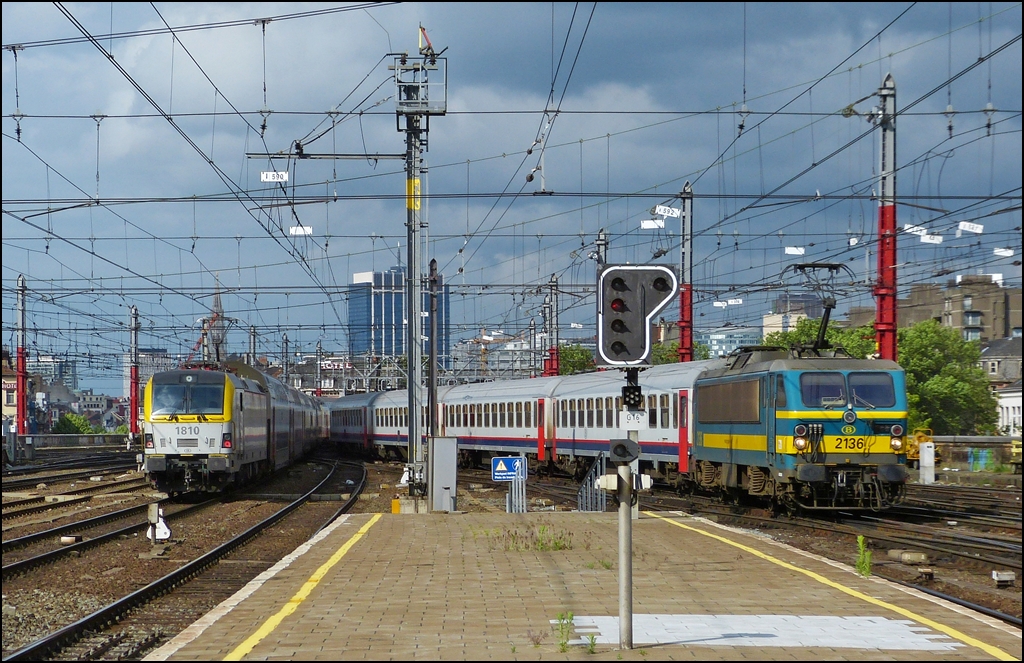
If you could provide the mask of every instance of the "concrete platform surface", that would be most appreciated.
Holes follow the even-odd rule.
[[[615,513],[534,513],[520,514],[364,514],[344,516],[145,660],[906,660],[1021,660],[1021,630],[892,582],[859,576],[852,568],[795,549],[762,536],[678,513],[644,513],[633,524],[633,648],[620,649],[618,570],[618,521]]]

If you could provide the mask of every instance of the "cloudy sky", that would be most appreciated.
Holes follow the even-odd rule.
[[[406,139],[396,118],[393,66],[399,52],[417,53],[421,24],[447,70],[447,115],[430,117],[424,181],[425,263],[434,257],[452,292],[453,334],[458,339],[497,329],[515,335],[537,321],[549,281],[557,278],[563,339],[593,335],[596,238],[603,228],[609,238],[608,262],[680,264],[680,220],[651,213],[657,205],[676,207],[684,182],[693,184],[695,321],[699,330],[723,324],[758,325],[778,295],[808,288],[787,266],[809,262],[842,263],[849,269],[826,288],[837,297],[839,318],[852,306],[870,306],[876,256],[879,132],[868,120],[888,73],[897,83],[897,223],[922,229],[899,236],[899,285],[943,283],[959,274],[1001,274],[1004,285],[1021,286],[1021,3],[745,3],[614,4],[28,3],[4,2],[3,12],[3,344],[16,347],[16,279],[26,277],[29,352],[76,358],[85,386],[119,396],[129,306],[138,306],[142,322],[140,345],[189,353],[218,287],[227,316],[237,321],[227,337],[233,351],[246,351],[248,326],[257,326],[261,354],[279,355],[284,332],[296,352],[344,352],[348,343],[346,292],[354,274],[406,263],[405,171],[400,159],[293,159],[297,142],[306,155],[401,155]],[[287,185],[261,182],[261,171],[289,172]],[[310,235],[290,235],[293,226],[312,228]],[[649,220],[664,221],[664,228],[643,229]]]

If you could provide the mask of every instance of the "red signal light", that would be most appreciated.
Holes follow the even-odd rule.
[[[617,298],[612,301],[611,305],[611,309],[616,312],[619,313],[625,312],[628,308],[625,302],[621,298]]]

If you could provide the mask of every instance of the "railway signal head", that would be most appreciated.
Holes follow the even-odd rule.
[[[622,388],[622,394],[623,404],[630,410],[642,409],[643,399],[642,388],[638,385],[630,385],[628,384]]]
[[[611,462],[619,464],[623,463],[627,464],[637,459],[640,454],[640,450],[638,442],[628,439],[610,439],[609,458]]]
[[[670,303],[677,290],[678,281],[672,268],[661,265],[607,265],[598,274],[597,299],[597,364],[609,366],[638,366],[650,364],[651,342],[651,320]]]

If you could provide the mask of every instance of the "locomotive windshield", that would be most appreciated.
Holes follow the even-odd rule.
[[[803,373],[800,378],[801,394],[804,405],[808,407],[823,407],[827,409],[846,406],[848,401],[856,407],[874,408],[879,407],[891,407],[895,405],[895,391],[891,375],[881,372],[851,373],[847,376],[837,372],[823,372],[821,373]]]
[[[172,380],[154,379],[152,390],[152,415],[198,414],[223,414],[224,385],[221,379],[211,383],[207,377],[187,374],[173,373],[168,376]]]
[[[848,375],[850,391],[854,406],[873,407],[891,407],[895,405],[895,392],[891,375],[880,372],[874,373],[852,373]]]

